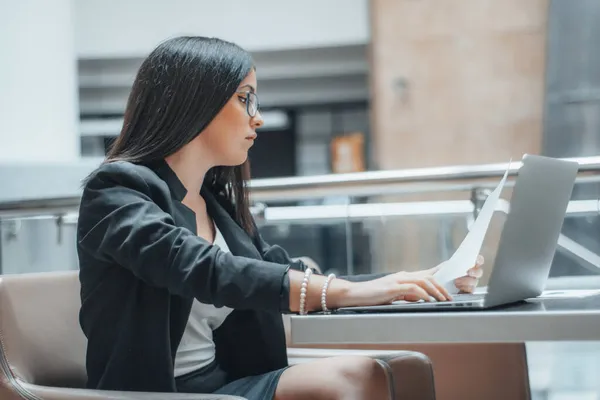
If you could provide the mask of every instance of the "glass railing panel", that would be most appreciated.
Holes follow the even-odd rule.
[[[593,179],[579,181],[574,188],[569,209],[564,222],[561,236],[551,271],[551,277],[562,277],[588,275],[600,275],[600,183]]]
[[[345,266],[345,273],[391,272],[401,270],[415,270],[434,266],[450,257],[465,237],[476,216],[476,197],[492,189],[497,182],[482,182],[479,189],[472,185],[462,190],[455,189],[447,191],[424,190],[420,193],[409,193],[379,196],[313,199],[284,204],[267,205],[261,230],[268,241],[283,244],[294,255],[308,255],[315,260],[324,268],[337,272]],[[596,177],[592,179],[583,179],[576,184],[568,210],[551,271],[551,277],[600,274],[600,218],[598,200],[599,184]],[[486,272],[482,280],[485,285],[493,267],[501,232],[509,209],[512,190],[512,179],[502,193],[502,199],[492,220],[480,253],[486,258]],[[324,254],[337,254],[333,258]]]
[[[379,217],[375,214],[363,222],[370,234],[371,254],[372,263],[371,268],[373,272],[414,271],[433,267],[450,258],[467,234],[470,226],[475,218],[475,206],[471,200],[472,194],[470,190],[454,190],[447,192],[431,190],[426,192],[389,196],[379,196],[362,199],[363,206],[380,211]],[[496,213],[493,218],[481,252],[489,262],[486,266],[486,273],[482,281],[484,285],[493,265],[493,259],[497,246],[494,237],[498,237],[505,217],[502,213]]]
[[[71,270],[78,270],[78,264],[76,248],[76,225],[70,220],[49,215],[36,217],[0,219],[0,274],[11,274]]]

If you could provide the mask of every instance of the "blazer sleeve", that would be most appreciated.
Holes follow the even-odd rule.
[[[166,288],[169,292],[186,297],[194,297],[204,303],[239,309],[265,309],[289,311],[289,292],[286,293],[284,282],[290,265],[235,256],[222,251],[186,228],[176,226],[172,217],[152,200],[161,187],[153,187],[134,169],[116,163],[101,168],[87,183],[83,191],[78,224],[78,242],[80,248],[103,262],[115,263],[129,270],[138,278],[155,287]]]
[[[257,246],[262,254],[263,259],[282,264],[290,265],[290,268],[304,272],[308,267],[300,260],[292,260],[287,251],[278,245],[270,245],[263,239],[261,235],[257,233],[256,238]],[[387,275],[390,273],[377,273],[373,274],[362,274],[343,276],[339,276],[339,278],[354,282],[362,282],[377,279]],[[258,231],[255,226],[255,231],[258,232]]]
[[[308,267],[305,263],[300,260],[293,260],[285,249],[278,245],[271,245],[266,242],[258,232],[258,229],[255,224],[255,244],[261,254],[263,259],[271,262],[288,265],[292,269],[304,272]]]

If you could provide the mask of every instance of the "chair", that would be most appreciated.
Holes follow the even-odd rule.
[[[34,400],[45,399],[51,400],[100,399],[227,400],[240,399],[239,397],[207,394],[160,393],[109,391],[84,389],[86,380],[85,363],[86,339],[79,327],[78,314],[80,303],[79,291],[80,287],[76,271],[0,276],[0,398],[4,400],[30,399]],[[428,358],[417,352],[396,351],[392,352],[371,352],[364,353],[376,357],[387,373],[393,400],[407,399],[422,400],[435,400],[432,366]],[[290,359],[291,363],[303,362],[315,358],[341,354],[337,352],[302,350],[298,349],[291,352]]]

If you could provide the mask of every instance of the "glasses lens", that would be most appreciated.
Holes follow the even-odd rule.
[[[251,117],[255,116],[258,110],[258,99],[255,93],[249,93],[248,96],[248,112]]]

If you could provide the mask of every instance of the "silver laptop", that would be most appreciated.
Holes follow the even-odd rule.
[[[486,292],[482,294],[464,294],[454,295],[452,301],[442,302],[395,302],[388,305],[341,308],[337,311],[368,311],[377,312],[386,311],[458,309],[475,309],[490,308],[540,296],[547,280],[568,205],[578,171],[578,163],[540,156],[524,155],[522,166],[518,172],[510,203],[510,210],[503,227],[493,269]]]

